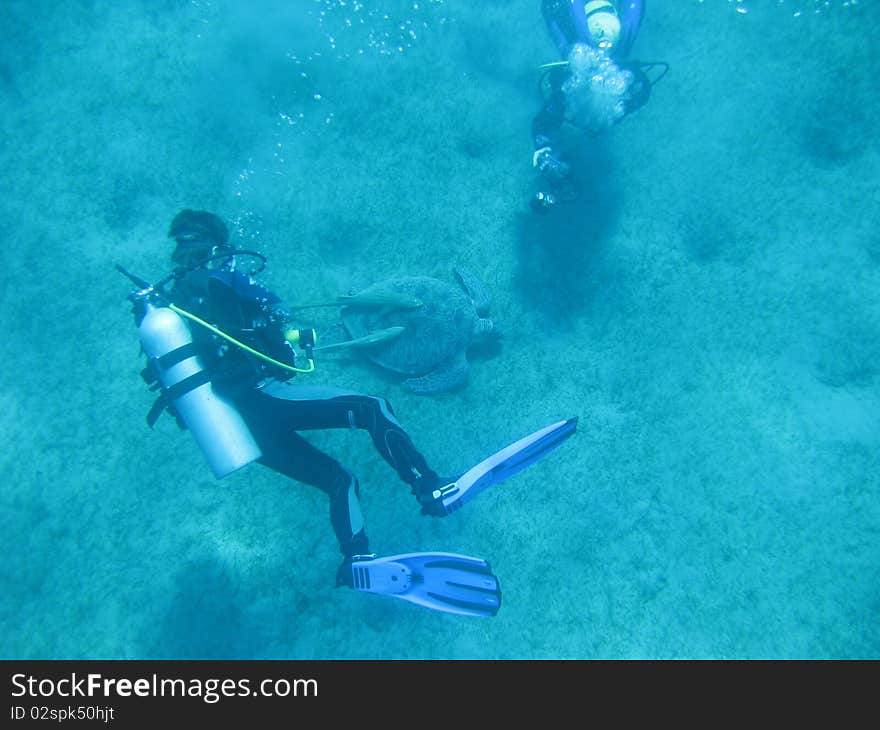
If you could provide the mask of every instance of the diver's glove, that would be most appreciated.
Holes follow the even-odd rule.
[[[565,179],[570,174],[570,166],[559,158],[555,156],[554,152],[550,146],[546,146],[536,150],[533,154],[532,163],[537,170],[548,179],[556,181]]]

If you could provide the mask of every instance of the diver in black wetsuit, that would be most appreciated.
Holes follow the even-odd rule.
[[[297,431],[338,428],[366,429],[379,453],[411,488],[422,507],[422,514],[446,517],[487,488],[514,475],[547,454],[575,432],[577,418],[559,421],[518,440],[455,478],[440,478],[416,448],[385,399],[340,389],[290,382],[294,372],[313,371],[314,333],[293,328],[291,315],[279,297],[237,268],[241,258],[263,255],[230,247],[226,226],[214,213],[184,209],[173,219],[168,235],[177,243],[172,256],[176,269],[158,284],[150,284],[116,267],[139,287],[129,295],[148,365],[142,375],[162,393],[147,418],[151,425],[166,408],[191,432],[218,478],[256,460],[283,475],[318,487],[329,496],[331,522],[344,558],[337,572],[337,583],[362,591],[400,598],[435,610],[467,616],[492,616],[499,610],[501,598],[499,583],[486,560],[450,553],[410,553],[379,558],[370,553],[359,502],[357,477],[333,458],[310,444]],[[302,349],[309,366],[303,368],[296,348]],[[199,325],[188,327],[185,318]],[[162,288],[172,282],[169,293]]]
[[[358,502],[359,483],[355,475],[330,456],[310,444],[298,431],[334,428],[356,428],[368,431],[379,454],[393,467],[401,479],[409,485],[428,513],[432,513],[432,490],[442,481],[414,445],[385,399],[333,388],[290,382],[293,373],[256,358],[216,337],[203,327],[191,327],[198,354],[211,376],[216,392],[232,400],[244,418],[262,453],[258,462],[293,479],[316,486],[329,496],[331,522],[344,557],[369,554],[369,546]],[[294,332],[290,315],[279,298],[236,267],[235,251],[228,243],[227,226],[210,212],[184,210],[173,219],[168,235],[177,243],[172,258],[182,274],[175,279],[170,294],[173,304],[217,326],[221,330],[279,362],[295,367],[298,361],[290,332]],[[226,250],[230,255],[216,259]]]
[[[532,197],[531,206],[536,213],[547,213],[557,202],[571,202],[579,196],[580,186],[571,164],[561,149],[560,131],[565,121],[592,135],[599,134],[645,104],[658,77],[651,81],[645,71],[655,65],[626,61],[636,37],[644,11],[644,0],[619,0],[614,3],[604,0],[542,0],[542,12],[550,34],[564,61],[548,64],[541,81],[549,86],[544,105],[531,124],[534,149],[532,163],[544,179],[543,188]]]

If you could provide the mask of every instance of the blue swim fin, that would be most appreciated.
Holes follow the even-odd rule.
[[[490,486],[501,482],[516,474],[548,454],[575,432],[577,425],[577,417],[555,423],[539,430],[515,442],[485,459],[452,482],[434,489],[431,495],[435,501],[423,506],[423,512],[438,516],[451,514]]]
[[[498,612],[501,602],[500,585],[489,564],[482,559],[450,553],[411,553],[367,560],[356,560],[350,564],[352,581],[351,586],[356,590],[399,598],[433,610],[465,616],[482,617],[494,616]]]

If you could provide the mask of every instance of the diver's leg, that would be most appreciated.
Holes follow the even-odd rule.
[[[334,399],[334,405],[344,407],[349,424],[368,431],[378,452],[395,469],[402,481],[410,485],[412,493],[423,507],[423,513],[438,516],[445,516],[446,512],[438,510],[434,493],[439,487],[453,483],[457,477],[441,477],[428,464],[425,458],[416,447],[397,419],[389,402],[383,398],[361,395],[349,395]]]
[[[264,389],[262,397],[271,403],[266,406],[277,414],[276,418],[282,427],[295,430],[307,430],[337,428],[356,428],[368,431],[379,454],[392,466],[403,481],[414,487],[424,483],[421,479],[436,480],[437,474],[430,467],[425,458],[415,447],[410,438],[397,419],[388,401],[382,398],[332,388],[279,384],[275,384],[270,388]]]
[[[395,470],[403,481],[412,486],[418,483],[420,479],[430,476],[436,477],[436,473],[431,469],[422,453],[416,449],[410,437],[397,419],[389,402],[383,398],[363,395],[348,395],[334,400],[334,406],[344,408],[348,421],[360,429],[368,431],[378,452]]]
[[[312,445],[295,432],[287,435],[282,449],[273,444],[269,449],[263,448],[264,443],[258,440],[264,453],[259,462],[278,472],[298,481],[316,486],[329,496],[330,520],[341,551],[345,557],[370,552],[359,500],[359,484],[357,478],[334,459]]]
[[[283,423],[283,408],[269,398],[250,397],[239,405],[263,453],[258,462],[294,480],[318,487],[328,495],[330,503],[330,520],[341,551],[347,557],[370,552],[359,501],[359,486],[357,478],[337,461],[312,445],[293,430],[289,423]]]

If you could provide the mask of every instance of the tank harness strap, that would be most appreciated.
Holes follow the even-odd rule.
[[[163,388],[163,395],[170,403],[187,393],[211,381],[211,374],[205,370],[201,370],[197,372],[168,388]]]
[[[152,358],[148,360],[147,364],[140,372],[141,377],[148,385],[152,386],[150,390],[156,390],[159,386],[159,370],[157,370],[157,365],[162,370],[166,370],[183,361],[198,354],[193,343],[188,343],[157,358]]]
[[[185,426],[173,406],[175,400],[185,394],[211,381],[210,373],[204,369],[174,384],[169,388],[163,388],[146,417],[148,425],[152,428],[163,411],[168,410],[176,419],[178,424],[183,430]]]
[[[196,349],[194,343],[190,342],[162,355],[155,360],[164,371],[179,363],[189,358],[197,355]]]
[[[147,414],[146,419],[148,426],[152,429],[163,411],[172,407],[166,402],[164,395],[160,394],[155,401]],[[177,421],[179,426],[183,429],[182,420],[178,418]],[[174,411],[174,415],[177,416],[176,411]]]

